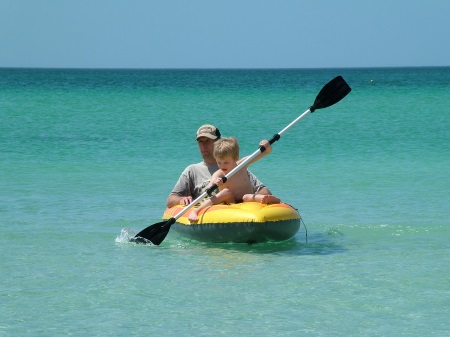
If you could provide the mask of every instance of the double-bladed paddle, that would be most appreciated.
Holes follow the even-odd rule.
[[[283,129],[279,133],[275,134],[269,142],[271,144],[280,139],[280,137],[299,121],[316,110],[328,107],[338,102],[346,96],[351,90],[349,86],[341,76],[337,76],[323,87],[318,94],[312,106]],[[148,240],[155,245],[159,245],[166,237],[171,227],[176,221],[180,217],[192,208],[207,195],[210,196],[218,187],[215,183],[175,216],[168,220],[151,225],[146,228],[134,236],[131,241],[139,243],[148,243]],[[264,146],[260,146],[253,154],[248,157],[224,177],[222,179],[224,182],[261,153],[266,150]]]

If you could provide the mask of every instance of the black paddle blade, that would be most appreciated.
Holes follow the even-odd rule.
[[[155,245],[158,245],[164,240],[168,233],[172,224],[177,220],[174,218],[169,219],[169,220],[151,225],[146,228],[134,236],[131,240],[133,242],[145,244],[149,241]]]
[[[349,92],[350,94],[351,89],[342,76],[337,76],[323,87],[317,96],[315,100],[313,105],[308,109],[313,113],[316,109],[320,109],[328,107],[338,102],[344,98]]]

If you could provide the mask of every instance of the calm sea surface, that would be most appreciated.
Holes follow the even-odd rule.
[[[450,172],[450,67],[436,68],[313,69],[305,70],[94,70],[0,69],[0,273],[0,336],[410,336],[450,336],[448,313],[450,305]],[[126,237],[161,219],[167,196],[186,164],[201,161],[194,138],[196,129],[203,123],[216,124],[224,135],[239,138],[242,156],[255,152],[261,139],[269,139],[311,106],[321,87],[338,74],[344,77],[353,91],[337,105],[310,114],[274,144],[272,154],[252,166],[251,170],[280,198],[299,209],[308,230],[302,227],[294,240],[256,245],[206,244],[186,240],[170,233],[160,247],[130,244]]]

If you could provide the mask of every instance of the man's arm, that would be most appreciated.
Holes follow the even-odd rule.
[[[272,194],[270,190],[261,182],[260,182],[256,176],[249,171],[248,170],[250,180],[253,187],[253,193],[257,194],[255,193],[266,195],[270,195]]]
[[[193,192],[190,191],[190,173],[191,165],[186,167],[180,176],[177,182],[168,197],[166,201],[166,207],[170,208],[176,205],[187,205],[192,202],[193,198],[189,195]]]
[[[268,188],[264,187],[263,187],[256,193],[266,195],[272,195],[272,194]]]
[[[177,194],[170,194],[166,201],[166,204],[168,208],[170,208],[176,205],[187,205],[191,203],[193,199],[192,198],[191,196],[180,196]]]

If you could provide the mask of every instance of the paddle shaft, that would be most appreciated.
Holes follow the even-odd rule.
[[[264,146],[261,146],[253,153],[249,156],[237,166],[221,179],[225,182],[243,167],[245,166],[254,159],[261,153],[266,150]],[[215,183],[211,187],[206,190],[198,197],[194,200],[173,218],[176,220],[179,218],[203,199],[207,195],[211,195],[218,187]],[[278,133],[273,136],[269,143],[272,144],[276,141],[280,139],[281,136],[302,119],[312,112],[308,109]]]
[[[276,141],[279,140],[280,137],[292,127],[302,119],[312,112],[311,111],[309,108],[308,110],[307,110],[293,121],[278,133],[275,135],[273,137],[269,142],[271,144],[272,144]]]
[[[211,196],[212,194],[218,187],[216,184],[214,184],[206,190],[199,196],[194,200],[180,212],[175,216],[173,218],[176,220],[186,213],[189,210],[193,207],[199,202],[207,195]],[[222,181],[225,182],[243,167],[265,150],[265,147],[262,146],[232,170],[222,178]]]
[[[269,142],[270,145],[279,140],[281,136],[302,119],[311,113],[318,109],[322,109],[330,106],[338,102],[348,94],[352,90],[341,76],[337,76],[322,88],[316,98],[312,106],[283,129],[279,133],[275,134]],[[214,191],[218,188],[217,184],[214,184],[188,205],[179,213],[165,222],[156,224],[149,226],[137,234],[134,238],[142,238],[148,240],[157,245],[159,245],[165,238],[171,226],[179,218],[199,202],[207,195],[211,196]],[[260,146],[253,154],[249,156],[235,168],[222,178],[223,182],[232,176],[243,167],[247,165],[261,153],[267,149],[263,146]]]
[[[223,179],[224,183],[230,177],[258,156],[258,155],[266,150],[264,146],[260,146],[254,153],[249,156],[242,162],[236,167],[227,174]],[[306,111],[283,129],[278,133],[273,136],[269,143],[272,144],[275,142],[280,139],[281,135],[288,131],[288,130],[298,122],[305,117],[310,113],[311,113],[310,109]]]

